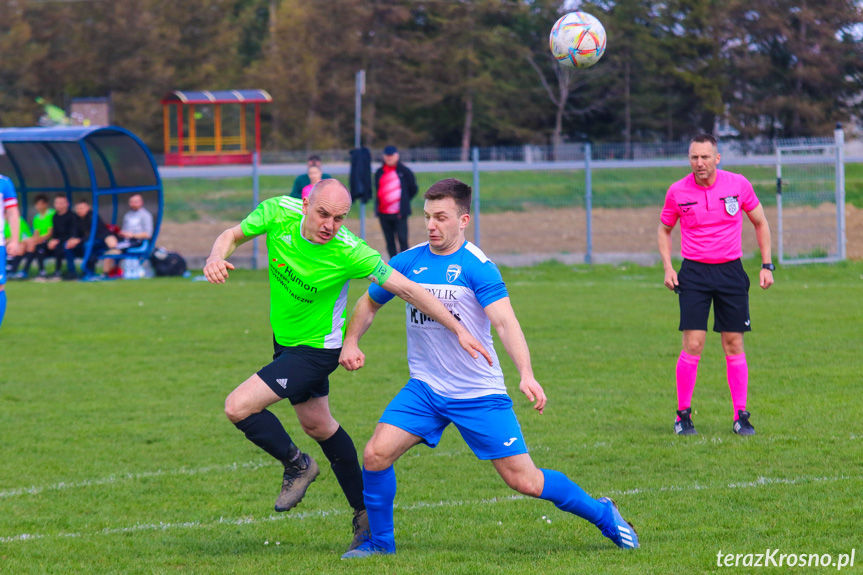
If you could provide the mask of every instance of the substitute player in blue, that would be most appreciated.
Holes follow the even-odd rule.
[[[493,366],[462,360],[458,343],[447,330],[408,304],[406,310],[408,357],[411,379],[386,408],[364,452],[364,496],[371,532],[370,539],[341,557],[347,559],[395,553],[393,507],[396,490],[396,478],[393,463],[410,448],[422,442],[435,448],[445,428],[453,422],[478,459],[490,460],[507,485],[525,495],[548,500],[561,509],[590,521],[620,548],[631,549],[640,546],[634,528],[622,518],[614,502],[607,498],[594,499],[559,471],[537,468],[531,459],[505,387],[500,364],[494,350],[490,328],[492,324],[518,370],[521,378],[519,388],[541,415],[547,402],[542,386],[534,379],[528,347],[499,271],[478,247],[465,240],[464,231],[470,219],[471,188],[457,179],[447,179],[436,183],[424,194],[428,241],[391,258],[390,265],[434,294],[492,354]],[[381,307],[393,297],[373,284],[358,302],[349,321],[339,362],[349,372],[363,367],[366,358],[357,345]]]
[[[0,234],[0,327],[2,325],[7,303],[7,297],[5,292],[7,252],[15,254],[18,248],[18,240],[20,233],[20,214],[14,185],[8,177],[0,175],[0,231],[4,228],[6,220],[8,221],[10,232],[10,237],[7,244],[3,234]]]

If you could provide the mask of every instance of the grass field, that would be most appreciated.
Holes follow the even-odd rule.
[[[839,555],[856,550],[855,566],[842,572],[860,572],[863,559],[860,494],[863,489],[863,304],[863,263],[779,269],[771,290],[752,289],[753,333],[746,338],[750,370],[749,406],[758,435],[745,439],[731,434],[731,408],[718,335],[709,334],[694,400],[698,437],[680,438],[671,432],[675,406],[674,367],[679,350],[676,298],[662,286],[661,268],[544,266],[502,270],[531,348],[536,375],[551,398],[544,416],[536,415],[518,392],[511,361],[502,362],[525,436],[537,465],[562,470],[594,496],[611,495],[640,532],[641,551],[620,552],[590,525],[543,502],[518,496],[504,485],[488,463],[478,462],[452,428],[437,449],[416,448],[395,465],[400,483],[395,514],[399,555],[353,563],[338,561],[350,538],[348,507],[317,445],[303,436],[288,404],[273,408],[297,442],[320,460],[322,472],[298,509],[278,515],[271,508],[280,483],[280,467],[250,443],[222,415],[225,394],[269,359],[268,290],[264,272],[237,272],[222,287],[182,279],[56,284],[11,283],[0,354],[0,574],[210,573],[404,573],[411,574],[812,572],[812,568],[756,569],[717,567],[717,553],[811,553]],[[385,405],[407,379],[402,306],[392,303],[383,310],[364,341],[368,367],[353,374],[339,369],[331,379],[333,412],[362,449]],[[365,287],[354,282],[352,303]],[[757,261],[746,267],[757,278]]]
[[[482,172],[480,179],[480,192],[483,213],[522,210],[527,205],[542,207],[584,206],[584,172],[580,170],[561,171]],[[228,221],[241,220],[252,208],[252,179],[244,178],[165,180],[165,214],[169,220],[182,222],[206,218]],[[668,186],[688,173],[686,168],[645,168],[647,169],[593,170],[593,207],[632,207],[661,206]],[[775,205],[776,179],[775,166],[731,166],[728,170],[744,174],[749,178],[760,200],[766,205]],[[863,209],[863,164],[846,164],[846,201]],[[471,172],[416,173],[420,192],[414,202],[414,209],[421,209],[421,194],[434,182],[447,177],[457,177],[473,186],[473,176]],[[260,199],[290,193],[293,177],[264,176],[260,177]],[[813,175],[787,168],[793,178],[807,178]],[[829,190],[833,185],[832,179],[824,184]],[[346,177],[340,176],[341,181],[347,183]]]

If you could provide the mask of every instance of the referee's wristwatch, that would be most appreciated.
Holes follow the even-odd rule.
[[[770,272],[775,271],[775,265],[772,263],[762,263],[762,269],[772,271]]]

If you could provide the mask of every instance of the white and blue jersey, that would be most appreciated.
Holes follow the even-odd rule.
[[[7,209],[19,206],[18,205],[17,197],[14,185],[8,177],[0,175],[0,229],[5,228],[5,213]],[[5,246],[5,234],[0,235],[0,247]]]
[[[454,334],[409,304],[406,305],[407,354],[411,378],[425,382],[435,393],[451,399],[469,399],[495,394],[506,394],[506,387],[498,358],[494,349],[489,320],[483,308],[509,295],[497,266],[476,246],[466,241],[456,253],[442,256],[432,253],[427,241],[397,255],[389,261],[389,265],[420,285],[438,298],[441,302],[480,342],[489,352],[493,360],[492,367],[481,357],[475,360],[463,350]],[[369,296],[379,304],[385,304],[395,296],[373,283],[369,289]]]
[[[5,229],[5,213],[8,208],[17,207],[18,203],[15,188],[11,180],[7,176],[0,175],[0,229]],[[0,235],[0,285],[6,284],[6,263],[7,257],[5,245],[5,233]]]

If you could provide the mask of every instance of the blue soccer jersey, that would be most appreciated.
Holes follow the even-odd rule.
[[[17,197],[13,183],[7,176],[0,175],[0,229],[5,228],[5,213],[6,209],[18,206]],[[0,246],[5,246],[5,239],[4,235],[0,234]]]
[[[409,304],[406,304],[406,326],[410,377],[427,383],[437,394],[454,399],[468,399],[493,394],[506,394],[506,389],[499,361],[493,346],[489,320],[483,308],[509,295],[498,269],[477,246],[467,241],[456,253],[444,256],[432,254],[427,242],[399,254],[390,260],[389,265],[433,294],[482,344],[492,356],[493,365],[489,366],[482,356],[475,360],[460,346],[454,334]],[[376,303],[383,304],[395,297],[386,290],[374,284],[369,287],[369,295]]]

